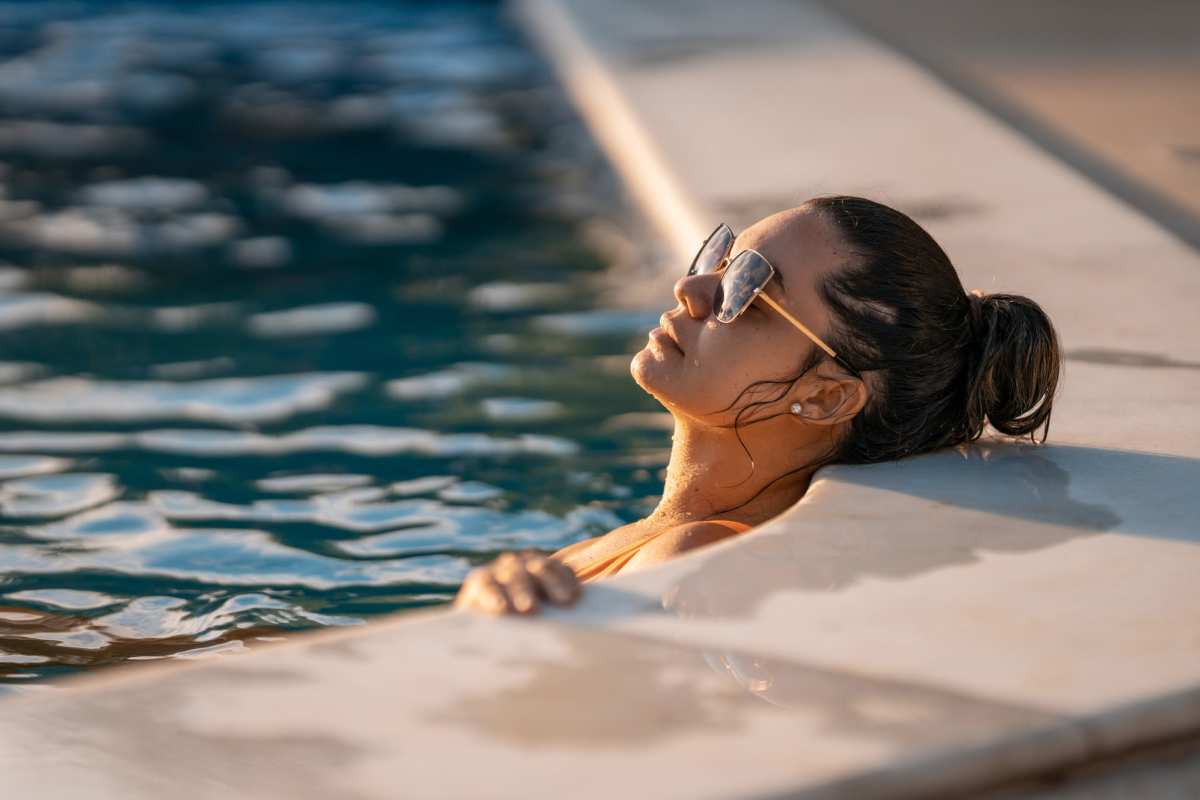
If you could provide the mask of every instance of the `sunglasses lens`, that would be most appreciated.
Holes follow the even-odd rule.
[[[773,274],[773,268],[764,258],[754,251],[746,250],[733,259],[724,272],[717,298],[716,316],[722,323],[728,323],[741,314],[754,299],[758,292],[769,281]]]
[[[694,259],[687,275],[706,274],[717,268],[731,247],[735,237],[731,229],[727,225],[721,224],[707,239]]]

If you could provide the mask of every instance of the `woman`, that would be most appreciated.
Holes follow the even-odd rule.
[[[532,613],[542,601],[568,605],[579,597],[582,582],[660,562],[697,547],[739,534],[785,511],[803,496],[816,469],[828,463],[874,463],[974,441],[989,424],[1003,434],[1045,438],[1061,365],[1057,336],[1037,303],[1017,295],[966,293],[946,254],[924,230],[904,214],[861,197],[821,197],[758,221],[738,237],[721,225],[703,245],[688,273],[673,287],[679,305],[664,315],[630,365],[634,380],[668,408],[676,423],[662,499],[649,516],[600,536],[570,545],[548,557],[532,551],[506,554],[469,574],[454,604],[495,613]]]

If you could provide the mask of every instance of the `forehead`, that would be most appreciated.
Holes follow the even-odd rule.
[[[733,254],[745,249],[755,249],[766,257],[782,277],[787,300],[802,302],[816,291],[817,279],[834,270],[845,259],[845,248],[834,230],[818,211],[801,206],[768,216],[750,226],[737,237],[732,249]]]

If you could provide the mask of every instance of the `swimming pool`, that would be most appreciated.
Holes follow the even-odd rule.
[[[628,378],[628,360],[659,313],[606,307],[596,279],[615,256],[602,243],[628,236],[610,176],[547,73],[489,3],[327,5],[261,2],[199,5],[9,4],[0,15],[0,678],[14,686],[117,661],[203,656],[275,639],[289,630],[355,624],[382,612],[448,602],[470,568],[514,547],[556,548],[646,514],[656,500],[669,439],[668,419]]]

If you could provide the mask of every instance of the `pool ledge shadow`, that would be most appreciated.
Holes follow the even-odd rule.
[[[807,496],[787,512],[737,541],[731,540],[694,559],[694,566],[674,568],[686,574],[672,580],[665,603],[681,613],[723,617],[747,616],[777,591],[837,592],[865,579],[914,580],[934,570],[971,564],[990,554],[1031,553],[1082,538],[1108,534],[1200,544],[1200,501],[1194,489],[1200,485],[1200,459],[1100,448],[990,442],[886,464],[831,467],[819,472]]]

